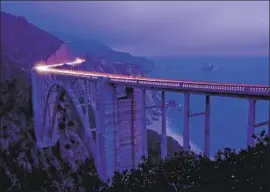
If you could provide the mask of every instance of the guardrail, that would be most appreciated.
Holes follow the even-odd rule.
[[[186,83],[183,81],[178,81],[180,82],[175,81],[169,82],[156,81],[146,80],[138,80],[111,78],[111,82],[116,83],[120,83],[138,85],[143,85],[150,86],[154,88],[167,88],[174,89],[189,90],[203,92],[216,92],[220,93],[237,94],[248,94],[264,96],[270,96],[270,87],[262,85],[262,86],[257,85],[251,86],[253,85],[246,85],[230,84],[216,83],[198,82],[190,82]]]

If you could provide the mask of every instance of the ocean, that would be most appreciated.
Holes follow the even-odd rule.
[[[155,59],[155,67],[152,72],[148,74],[148,76],[174,79],[212,81],[234,83],[249,83],[269,85],[269,57],[253,57],[195,57],[169,58]],[[225,147],[229,147],[238,150],[246,147],[246,134],[248,118],[248,101],[245,99],[241,99],[221,97],[211,97],[211,157],[219,150]],[[167,111],[167,124],[168,134],[176,139],[182,146],[183,115],[181,110],[172,109]],[[190,121],[191,148],[198,152],[202,152],[203,146],[204,116],[192,117]],[[260,122],[268,120],[269,116],[269,101],[261,101],[256,103],[256,121]],[[191,112],[204,112],[204,96],[196,95],[191,95]],[[179,93],[166,93],[166,101],[174,100],[179,104],[183,104],[183,94]],[[203,65],[210,63],[218,70],[207,72],[202,70]],[[156,120],[149,128],[160,132],[161,126],[161,122]],[[267,130],[267,125],[256,129],[257,133],[263,130]]]

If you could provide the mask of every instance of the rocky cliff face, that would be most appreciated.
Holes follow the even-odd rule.
[[[64,44],[61,44],[59,48],[54,52],[46,59],[45,58],[45,63],[48,64],[52,64],[59,63],[72,60],[72,55],[71,55],[67,44],[63,43]]]

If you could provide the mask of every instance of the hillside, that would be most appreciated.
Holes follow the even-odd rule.
[[[2,80],[7,78],[12,75],[19,74],[20,71],[29,71],[32,66],[37,62],[41,60],[50,61],[57,59],[58,60],[66,60],[68,55],[68,51],[63,41],[30,23],[26,19],[22,17],[15,16],[1,11],[1,76]]]
[[[106,45],[97,41],[90,39],[82,39],[74,37],[71,35],[57,31],[52,31],[50,33],[63,40],[67,43],[71,51],[74,55],[83,56],[87,56],[104,59],[108,61],[109,62],[116,62],[132,64],[135,68],[135,66],[140,67],[142,72],[147,72],[151,70],[154,66],[154,62],[144,57],[133,56],[129,53],[122,52],[114,50]]]

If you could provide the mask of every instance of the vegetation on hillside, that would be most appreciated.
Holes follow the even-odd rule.
[[[108,192],[183,192],[250,192],[267,191],[268,181],[268,159],[269,149],[266,145],[270,142],[264,133],[257,137],[256,145],[237,152],[228,148],[218,152],[213,160],[187,152],[182,151],[169,158],[164,161],[159,160],[155,162],[145,159],[138,169],[115,174],[111,181],[107,183],[102,182],[98,177],[92,160],[90,156],[86,159],[82,160],[75,160],[76,168],[69,161],[61,155],[60,148],[61,143],[46,149],[39,149],[35,144],[35,140],[33,132],[31,102],[29,94],[25,92],[26,88],[19,84],[18,82],[9,80],[1,84],[0,107],[1,105],[0,116],[0,191],[20,192],[50,192],[54,191],[67,192],[95,192],[99,191]],[[68,129],[72,123],[66,123],[67,119],[63,116],[65,109],[65,105],[59,108],[60,117],[59,126],[63,128],[60,130]]]

